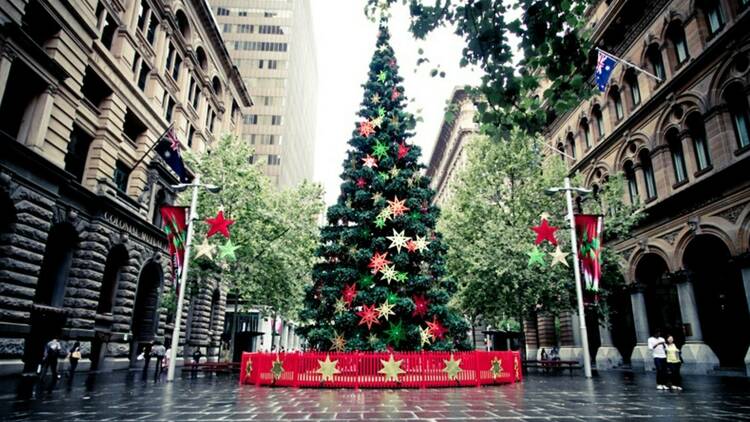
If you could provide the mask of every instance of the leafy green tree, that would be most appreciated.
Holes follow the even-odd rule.
[[[439,210],[429,204],[434,193],[429,187],[429,180],[420,174],[424,166],[418,163],[421,152],[419,147],[407,144],[415,124],[415,118],[404,110],[405,97],[386,26],[381,22],[376,51],[371,62],[358,124],[349,143],[351,147],[343,166],[341,193],[336,204],[327,209],[328,224],[322,230],[317,262],[313,272],[314,283],[306,293],[305,308],[301,315],[307,323],[301,331],[312,347],[324,349],[367,350],[383,350],[389,347],[400,350],[469,348],[466,338],[468,326],[464,318],[447,306],[456,288],[455,282],[445,276],[444,255],[446,251],[441,235],[434,230]]]
[[[548,212],[550,224],[558,227],[556,238],[563,252],[571,252],[565,200],[561,195],[547,196],[545,189],[560,185],[566,173],[565,165],[555,157],[544,157],[538,149],[542,143],[515,129],[503,142],[492,141],[484,135],[472,139],[466,147],[467,163],[451,187],[452,193],[439,224],[448,246],[447,266],[449,274],[461,283],[457,301],[461,309],[472,317],[481,316],[496,326],[510,318],[519,318],[531,311],[540,308],[553,313],[570,308],[574,302],[573,270],[559,263],[552,267],[554,247],[546,242],[538,247],[545,255],[543,264],[531,264],[529,254],[537,237],[530,227],[539,225],[541,213]],[[604,187],[600,195],[583,203],[583,212],[606,213],[605,226],[613,228],[612,234],[625,235],[638,217],[632,208],[622,203],[622,182],[620,177],[613,177]],[[622,283],[619,267],[619,258],[605,247],[603,266],[603,283],[599,293],[604,299],[612,289],[617,289]],[[572,255],[567,255],[566,262],[572,266]]]

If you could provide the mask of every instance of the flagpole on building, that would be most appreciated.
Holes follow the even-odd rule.
[[[153,151],[160,141],[169,131],[169,130],[173,128],[173,123],[170,123],[166,130],[162,133],[145,153],[136,161],[132,167],[134,169],[142,162],[151,151]]]
[[[655,79],[660,82],[662,82],[662,78],[659,77],[632,63],[619,57],[612,54],[601,49],[597,47],[596,50],[601,53],[615,60],[625,64]]]
[[[545,193],[553,194],[563,190],[566,196],[567,212],[567,216],[570,225],[571,247],[574,263],[574,270],[576,294],[580,327],[580,333],[584,367],[584,373],[586,378],[592,378],[591,359],[589,349],[582,288],[578,254],[577,239],[575,227],[575,218],[573,209],[572,190],[582,194],[591,193],[588,189],[571,187],[569,176],[564,178],[564,187],[559,187],[548,189]]]

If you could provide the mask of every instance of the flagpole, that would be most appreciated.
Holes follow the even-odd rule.
[[[196,174],[195,178],[191,185],[193,189],[191,203],[189,211],[187,235],[182,270],[180,274],[180,280],[177,286],[178,292],[178,300],[171,342],[171,346],[167,377],[167,381],[174,381],[175,369],[177,354],[177,349],[179,345],[180,328],[187,280],[190,257],[192,238],[194,225],[194,221],[197,220],[197,210],[198,192],[201,187],[200,182],[200,175]],[[183,355],[183,359],[188,358]]]
[[[659,77],[632,63],[619,57],[612,54],[601,49],[597,47],[596,48],[597,51],[610,57],[629,66],[634,68],[647,75],[655,79],[660,82],[662,82],[662,78]]]
[[[145,153],[136,161],[132,167],[132,169],[136,169],[137,167],[155,147],[159,142],[173,126],[175,124],[171,123],[170,123],[166,130],[162,133]]]

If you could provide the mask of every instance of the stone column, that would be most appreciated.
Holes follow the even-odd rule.
[[[634,170],[638,191],[639,199],[641,204],[645,202],[648,198],[648,193],[646,185],[645,176],[642,168],[640,164],[636,163],[634,166]]]
[[[611,333],[608,325],[608,321],[601,321],[598,326],[600,339],[600,346],[597,350],[595,361],[598,370],[605,370],[615,368],[621,366],[623,362],[622,356],[617,348],[613,344]]]
[[[560,350],[559,352],[561,360],[574,360],[583,363],[583,351],[580,345],[580,333],[574,332],[579,328],[574,325],[579,321],[576,315],[575,320],[571,311],[567,311],[560,314]]]
[[[680,135],[683,151],[683,155],[687,172],[686,176],[690,179],[694,178],[694,174],[698,171],[696,158],[692,140],[687,130],[681,132]]]
[[[636,339],[636,345],[633,350],[631,356],[631,364],[634,369],[653,370],[654,365],[651,351],[648,349],[647,342],[649,335],[649,330],[648,319],[643,291],[643,286],[639,285],[634,285],[631,294],[631,303]]]
[[[523,324],[523,329],[525,340],[526,355],[526,359],[532,360],[536,359],[539,347],[538,341],[537,330],[537,321],[534,315],[524,319]]]
[[[718,358],[709,346],[703,342],[702,331],[698,314],[692,281],[686,272],[681,272],[676,274],[677,288],[681,317],[684,325],[690,327],[690,331],[686,333],[686,341],[681,350],[684,363],[682,369],[684,373],[706,374],[714,370],[719,366],[719,362]]]
[[[4,91],[7,85],[8,79],[9,74],[11,69],[12,63],[15,58],[15,53],[6,47],[1,48],[3,49],[0,53],[0,102],[1,104],[4,95]]]
[[[747,303],[748,309],[750,312],[750,262],[745,262],[744,266],[741,270],[746,301]],[[744,360],[747,375],[750,376],[750,349],[749,347]],[[746,256],[744,260],[749,261],[747,258],[750,256]]]
[[[45,90],[34,102],[33,108],[30,118],[23,123],[18,136],[18,140],[25,140],[25,144],[40,153],[44,148],[44,142],[57,90],[57,87],[49,85]]]
[[[540,358],[542,349],[549,353],[550,349],[556,345],[556,341],[554,327],[554,317],[547,313],[541,313],[537,315],[537,328],[539,348],[536,358]]]

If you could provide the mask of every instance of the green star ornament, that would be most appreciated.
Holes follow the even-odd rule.
[[[364,276],[360,279],[358,284],[359,284],[362,289],[371,287],[374,283],[374,277],[371,275],[367,275],[365,276]]]
[[[390,327],[386,332],[388,335],[388,342],[398,347],[401,341],[405,340],[405,334],[401,320],[396,324],[390,323]]]
[[[528,266],[531,267],[535,264],[537,264],[540,266],[544,266],[545,264],[544,258],[544,254],[538,247],[534,246],[531,251],[527,252],[528,257],[529,255]]]
[[[374,146],[372,152],[372,156],[377,157],[381,159],[388,156],[388,146],[380,141],[378,140]]]
[[[387,77],[388,76],[386,71],[385,70],[381,70],[378,74],[377,78],[379,82],[383,83],[386,81]]]
[[[380,229],[384,228],[386,223],[386,219],[381,216],[378,216],[374,221],[375,226]]]
[[[397,272],[396,277],[395,275],[395,280],[399,282],[405,283],[408,279],[408,274],[405,272]]]
[[[233,245],[231,239],[229,239],[223,244],[218,247],[219,252],[218,256],[229,261],[236,261],[236,256],[235,251],[241,247],[238,244],[237,246]]]

